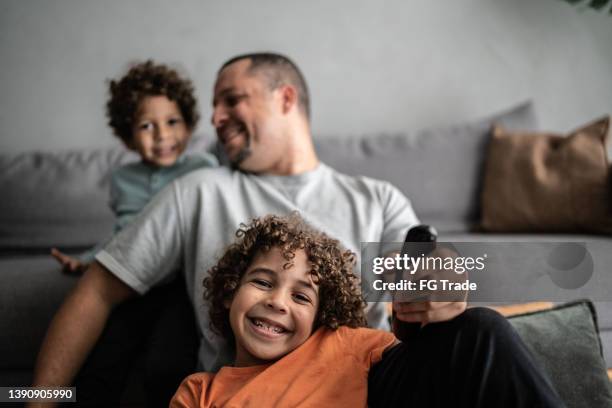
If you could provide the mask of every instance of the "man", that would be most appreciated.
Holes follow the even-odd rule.
[[[358,252],[360,242],[401,242],[407,230],[417,222],[409,201],[390,184],[366,178],[342,175],[318,161],[312,142],[309,121],[310,110],[306,83],[296,66],[284,56],[261,53],[234,57],[220,68],[214,90],[212,122],[232,168],[206,169],[192,173],[174,183],[157,197],[134,223],[123,231],[100,254],[55,316],[40,352],[34,382],[39,385],[70,384],[100,335],[113,308],[136,294],[145,294],[154,286],[171,278],[176,271],[183,270],[190,299],[196,312],[200,337],[199,368],[211,371],[230,361],[234,348],[210,330],[207,311],[202,306],[202,279],[226,245],[234,240],[233,233],[241,222],[270,213],[283,214],[296,210],[312,225],[339,239],[349,249]],[[464,313],[466,302],[422,302],[395,304],[398,318],[408,322],[448,322],[423,328],[423,338],[401,356],[383,360],[370,377],[371,405],[400,403],[386,392],[386,372],[406,372],[403,378],[419,375],[432,380],[427,389],[420,382],[418,395],[440,395],[439,366],[433,370],[424,356],[430,355],[450,367],[447,374],[457,377],[461,369],[469,367],[471,389],[466,398],[471,403],[473,398],[487,402],[499,392],[487,388],[493,385],[503,390],[524,391],[527,403],[554,400],[554,392],[533,366],[524,348],[497,316],[486,313]],[[381,304],[375,304],[368,313],[369,325],[386,327],[386,318]],[[506,364],[520,376],[515,382],[491,373],[488,368]],[[471,342],[478,338],[487,338],[485,345]],[[385,254],[393,248],[380,248]]]

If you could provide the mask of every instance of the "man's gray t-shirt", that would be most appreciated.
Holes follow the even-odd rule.
[[[132,223],[118,234],[97,256],[97,260],[131,288],[142,294],[157,284],[167,281],[178,271],[184,273],[190,298],[194,306],[201,335],[199,357],[201,368],[206,371],[217,371],[221,366],[232,364],[233,346],[210,330],[208,309],[204,302],[202,282],[207,272],[236,238],[235,234],[241,223],[247,223],[253,218],[270,214],[285,215],[297,210],[310,225],[339,240],[346,248],[358,254],[356,270],[359,274],[360,242],[395,242],[402,241],[408,229],[418,222],[408,199],[389,183],[364,177],[354,177],[342,174],[323,164],[319,164],[317,168],[309,172],[291,176],[254,175],[222,167],[197,170],[175,181],[154,198]],[[368,312],[368,322],[373,327],[388,328],[384,306],[375,303]],[[380,255],[398,248],[381,247]]]

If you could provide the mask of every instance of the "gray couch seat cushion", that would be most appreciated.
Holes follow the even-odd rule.
[[[55,313],[66,295],[79,278],[62,274],[58,263],[48,255],[41,256],[15,257],[8,258],[0,256],[0,270],[2,274],[2,284],[0,284],[0,334],[0,345],[0,372],[9,369],[32,369],[41,342],[52,317]]]

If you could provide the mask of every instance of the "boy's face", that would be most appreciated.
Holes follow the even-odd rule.
[[[170,100],[165,96],[146,96],[140,103],[134,120],[133,137],[129,147],[138,152],[143,161],[158,167],[167,167],[173,165],[185,149],[191,133],[186,124],[176,102]]]
[[[236,366],[247,366],[267,363],[278,359],[295,349],[306,341],[311,334],[318,308],[318,287],[313,281],[310,273],[311,267],[303,250],[296,251],[292,268],[283,269],[283,265],[287,263],[280,250],[274,247],[270,251],[257,254],[242,278],[238,289],[229,305],[230,324],[236,340]]]

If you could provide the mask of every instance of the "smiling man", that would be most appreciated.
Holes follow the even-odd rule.
[[[224,64],[220,71],[214,90],[212,122],[226,154],[234,166],[244,171],[262,174],[290,175],[303,173],[315,169],[318,162],[312,143],[309,125],[309,99],[305,81],[295,66],[288,61],[277,58],[275,71],[269,69],[272,57],[265,58],[261,56],[250,58],[237,57]]]
[[[143,296],[136,301],[145,301],[151,289],[181,271],[185,278],[188,295],[195,311],[199,336],[199,370],[214,371],[233,360],[234,348],[211,330],[208,313],[203,304],[202,280],[228,244],[235,240],[234,232],[240,224],[267,214],[285,215],[297,210],[313,226],[340,240],[349,249],[359,254],[360,242],[401,242],[408,229],[418,222],[408,199],[389,183],[341,174],[318,160],[310,133],[308,91],[302,75],[289,59],[279,54],[259,53],[234,57],[220,68],[214,89],[212,122],[232,167],[196,171],[176,181],[156,197],[135,222],[123,231],[102,251],[58,312],[49,329],[38,359],[35,380],[36,385],[71,384],[84,361],[101,335],[106,336],[113,324],[105,326],[113,307],[138,294]],[[490,385],[523,391],[529,403],[553,392],[534,367],[516,336],[508,338],[495,334],[503,318],[486,313],[465,313],[466,302],[400,304],[402,320],[414,322],[441,322],[435,330],[422,330],[426,334],[411,347],[415,362],[408,370],[433,380],[421,395],[440,395],[440,388],[449,378],[437,378],[440,372],[457,377],[462,367],[455,363],[478,354],[482,356],[481,372],[474,374],[470,389],[476,393]],[[380,302],[368,309],[368,322],[372,327],[389,328],[384,307]],[[492,374],[486,369],[508,361],[520,368],[521,378],[506,378],[503,371]],[[375,374],[370,378],[372,395],[380,401],[386,390]],[[102,406],[115,405],[119,399],[108,390],[99,389]],[[193,324],[193,313],[182,312],[171,323]],[[385,367],[383,358],[381,370],[405,370],[406,362]],[[429,355],[444,363],[444,369],[421,357]],[[163,328],[155,330],[162,336],[176,336],[174,332],[164,332]],[[469,341],[483,336],[488,339],[485,343]],[[129,333],[117,332],[115,338],[128,337]],[[518,358],[507,359],[518,352]]]

